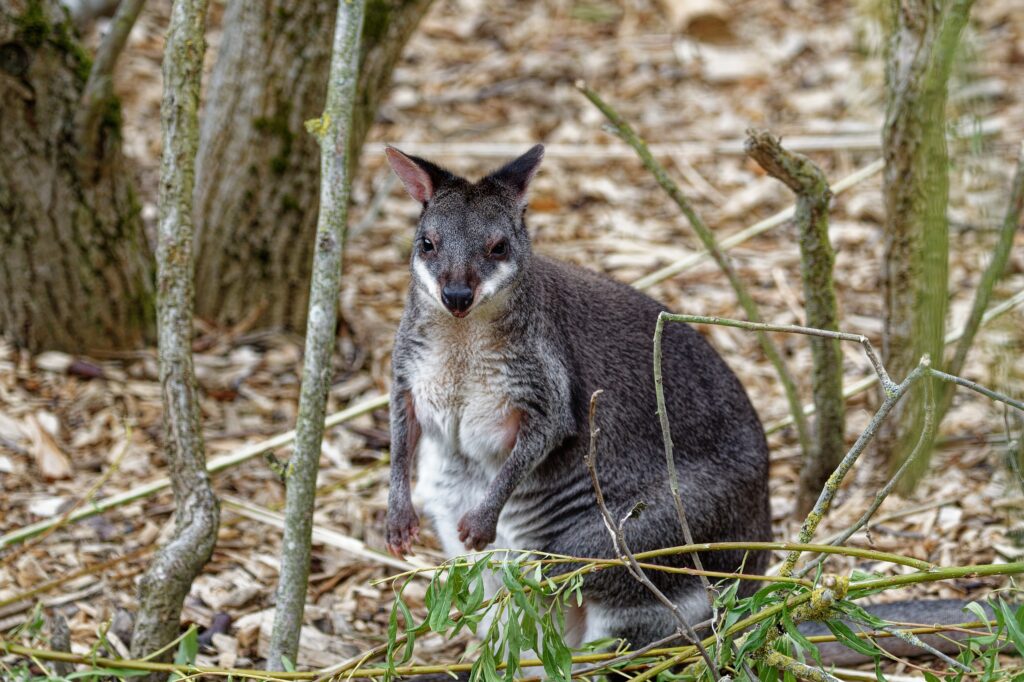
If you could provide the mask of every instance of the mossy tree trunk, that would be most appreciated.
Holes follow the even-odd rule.
[[[197,171],[196,217],[199,243],[196,297],[198,315],[228,325],[252,319],[259,326],[304,331],[318,208],[319,157],[316,140],[303,129],[304,120],[317,117],[324,108],[337,0],[229,0],[224,22],[226,29],[206,106]],[[350,167],[355,168],[362,145],[404,46],[432,0],[368,0],[349,148]]]
[[[90,69],[90,59],[77,43],[67,15],[56,0],[0,0],[0,165],[0,331],[31,350],[54,349],[77,352],[137,347],[151,331],[153,303],[152,264],[140,217],[140,208],[121,151],[119,107],[113,96],[105,102],[85,149],[74,121]]]
[[[884,318],[883,355],[887,369],[897,382],[915,368],[923,354],[930,354],[933,366],[942,369],[948,294],[948,220],[949,162],[945,135],[947,90],[950,70],[973,0],[890,0],[891,33],[887,47],[886,81],[887,109],[883,135],[883,154],[886,162],[883,189],[886,218],[883,272]],[[896,466],[911,449],[923,426],[923,390],[919,386],[896,409],[879,434],[878,446]],[[908,485],[920,475],[919,471],[907,475]]]

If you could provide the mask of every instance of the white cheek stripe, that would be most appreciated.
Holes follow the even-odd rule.
[[[479,298],[484,299],[489,298],[496,294],[507,282],[514,275],[514,267],[507,261],[499,264],[493,276],[486,281],[481,288],[481,294]]]
[[[428,293],[428,298],[432,299],[439,307],[444,308],[441,298],[440,289],[439,285],[421,260],[417,259],[414,260],[413,269],[413,274],[416,281],[419,286]]]

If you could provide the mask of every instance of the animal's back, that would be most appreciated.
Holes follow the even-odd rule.
[[[597,468],[607,502],[616,519],[622,518],[638,501],[648,504],[638,519],[626,523],[627,538],[634,553],[684,543],[668,483],[662,436],[656,409],[653,374],[653,337],[657,316],[665,307],[638,291],[594,272],[535,256],[531,274],[540,284],[545,327],[563,349],[572,380],[572,400],[578,435],[550,454],[532,477],[535,499],[546,496],[543,512],[560,517],[543,550],[569,554],[592,554],[598,545],[606,556],[614,555],[610,537],[599,516],[583,456],[589,446],[587,416],[591,394],[600,388],[596,421],[600,431],[597,448]],[[768,452],[761,424],[739,380],[700,334],[687,325],[668,323],[662,338],[664,388],[683,500],[687,510],[695,541],[771,540],[767,485]],[[651,600],[642,587],[627,576],[606,572],[590,579],[587,591],[599,599],[626,608]],[[683,598],[697,586],[694,579],[663,573],[651,577],[669,592]],[[744,557],[734,551],[703,554],[704,567],[729,571],[738,569]],[[746,572],[762,572],[768,557],[762,554],[747,559]],[[688,564],[688,560],[673,559],[670,564]]]

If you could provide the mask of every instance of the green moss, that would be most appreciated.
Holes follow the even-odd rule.
[[[30,0],[23,14],[15,18],[18,38],[26,45],[35,48],[42,46],[50,32],[51,28],[42,4],[39,0]]]
[[[270,169],[273,174],[279,176],[284,175],[288,167],[288,162],[286,157],[282,156],[273,156],[270,161]]]
[[[69,18],[65,17],[64,21],[54,25],[51,40],[52,44],[70,57],[73,61],[77,77],[84,83],[87,80],[92,67],[92,58],[79,42]]]
[[[113,95],[108,98],[104,104],[101,116],[101,129],[105,130],[113,134],[120,135],[121,128],[123,123],[123,113],[119,98]]]
[[[77,77],[83,84],[87,79],[93,63],[89,54],[79,43],[66,8],[64,8],[64,19],[51,25],[41,0],[30,0],[23,14],[15,19],[18,37],[22,43],[31,48],[41,48],[47,41],[71,59]]]

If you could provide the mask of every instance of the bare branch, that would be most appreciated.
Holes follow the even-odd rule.
[[[338,3],[333,49],[325,110],[319,119],[307,122],[307,129],[319,139],[321,156],[320,206],[313,263],[302,382],[294,453],[289,464],[282,560],[268,664],[270,670],[282,670],[285,656],[295,663],[307,589],[316,480],[322,443],[327,398],[332,372],[331,362],[335,343],[337,309],[351,180],[348,161],[349,152],[347,141],[350,134],[358,73],[360,42],[365,11],[365,0],[353,0]]]
[[[807,325],[818,329],[833,330],[838,329],[838,309],[833,281],[834,254],[829,238],[829,206],[832,194],[824,173],[806,157],[785,150],[778,139],[768,132],[748,131],[747,153],[771,175],[789,186],[797,195],[794,221],[798,229],[801,260],[801,279],[803,287]],[[813,431],[814,447],[803,453],[797,506],[799,513],[805,513],[812,507],[815,496],[842,457],[845,440],[845,417],[842,393],[842,355],[838,341],[821,338],[811,339],[813,397],[817,415]]]
[[[595,492],[597,502],[602,518],[612,537],[613,543],[626,562],[625,566],[630,574],[648,590],[655,598],[669,609],[678,624],[678,632],[696,646],[710,671],[716,671],[716,666],[694,630],[686,621],[676,603],[672,601],[659,589],[653,584],[639,565],[635,556],[628,547],[622,525],[629,517],[624,518],[621,523],[616,523],[606,505],[599,481],[596,468],[596,447],[599,430],[595,425],[595,418],[597,399],[602,392],[598,390],[591,396],[589,412],[590,446],[585,459]]]
[[[158,283],[157,303],[160,371],[167,457],[176,506],[175,527],[172,539],[160,549],[139,585],[140,606],[131,645],[133,656],[141,657],[165,647],[178,633],[181,607],[192,582],[212,553],[219,523],[219,507],[206,470],[205,453],[191,347],[193,332],[193,232],[192,217],[195,156],[198,138],[198,116],[207,0],[175,0],[172,6],[163,66],[163,99],[161,108],[163,143],[159,202]]]
[[[104,118],[113,108],[118,106],[113,93],[113,76],[117,60],[125,47],[132,29],[143,7],[145,0],[121,0],[107,32],[98,49],[83,92],[79,109],[76,113],[75,124],[82,160],[87,161],[96,157],[95,150]]]

